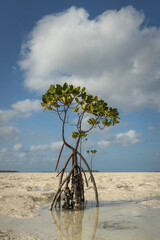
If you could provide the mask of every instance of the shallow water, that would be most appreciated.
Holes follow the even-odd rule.
[[[87,202],[85,210],[69,211],[54,210],[50,213],[48,205],[42,205],[40,209],[36,212],[38,217],[32,218],[27,218],[19,219],[0,215],[0,228],[3,228],[27,234],[32,234],[43,240],[76,240],[115,240],[119,239],[135,240],[139,239],[144,240],[159,240],[160,232],[160,208],[154,208],[145,206],[139,203],[139,201],[130,202],[126,201],[115,202],[101,201],[98,208],[95,207],[95,202]]]
[[[44,192],[42,191],[47,192],[54,190],[49,188],[47,189],[43,189],[38,188],[31,190],[33,191],[37,192],[35,191],[42,192]]]

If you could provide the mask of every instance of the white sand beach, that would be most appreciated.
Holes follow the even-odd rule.
[[[53,196],[56,191],[58,185],[59,179],[56,177],[57,173],[0,173],[0,223],[3,216],[8,216],[18,218],[32,218],[36,216],[36,212],[35,210],[39,208],[42,203],[49,204],[51,203]],[[138,172],[124,173],[119,172],[115,173],[109,173],[95,172],[94,175],[98,190],[99,200],[112,201],[116,201],[127,200],[134,203],[137,201],[141,204],[155,208],[160,208],[160,201],[154,198],[156,197],[160,197],[160,172],[146,172],[142,173]],[[0,233],[0,239],[6,239],[4,240],[13,239],[29,239],[27,240],[35,239],[39,239],[34,236],[29,235],[27,236],[21,236],[8,229],[10,228],[1,228]],[[86,188],[85,195],[86,200],[95,200],[94,189],[92,188],[92,184],[90,181],[90,186]]]

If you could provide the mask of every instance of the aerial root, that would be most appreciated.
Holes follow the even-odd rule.
[[[74,163],[71,170],[68,174],[66,178],[63,180],[64,173],[67,166],[71,159],[73,159],[75,152],[73,152],[69,157],[65,164],[63,168],[58,175],[60,175],[60,180],[58,189],[53,198],[52,205],[51,203],[50,210],[54,209],[53,208],[53,206],[57,208],[57,204],[61,207],[66,209],[77,208],[81,207],[84,203],[85,199],[84,198],[84,183],[82,175],[82,171],[83,173],[86,184],[87,188],[88,187],[88,183],[87,178],[85,172],[83,168],[77,165],[77,163]],[[81,158],[88,169],[89,174],[90,172],[90,177],[93,184],[94,190],[95,192],[96,204],[97,208],[99,206],[98,195],[96,184],[91,170],[88,164],[82,155],[77,151],[76,150],[76,154],[78,154]],[[64,188],[64,184],[66,184],[65,186]],[[69,186],[70,183],[70,188]]]

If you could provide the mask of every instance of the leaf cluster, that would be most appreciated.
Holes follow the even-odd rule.
[[[51,85],[47,92],[47,93],[42,96],[42,101],[41,105],[46,108],[44,110],[48,109],[49,110],[54,110],[57,108],[61,108],[59,107],[63,105],[68,106],[70,106],[73,101],[75,96],[80,92],[80,88],[74,88],[73,85],[69,85],[66,83],[62,86],[58,84],[56,85]]]
[[[77,139],[78,137],[82,138],[87,136],[87,133],[84,133],[86,132],[81,130],[80,132],[74,132],[72,133],[72,137],[73,139]]]
[[[78,118],[77,127],[78,131],[71,134],[74,139],[79,138],[86,137],[88,132],[94,127],[98,125],[101,130],[106,126],[110,126],[119,123],[119,114],[117,108],[108,107],[108,104],[104,100],[100,100],[98,96],[94,96],[90,94],[87,94],[85,87],[81,88],[82,87],[75,87],[66,83],[63,85],[58,85],[60,84],[51,85],[47,92],[42,97],[42,101],[41,105],[44,107],[44,111],[47,109],[58,113],[66,111],[71,108],[73,112],[78,114]],[[89,127],[88,131],[82,131],[81,124],[85,114],[92,116],[88,120]]]
[[[87,150],[87,154],[91,154],[89,153],[96,154],[97,152],[97,150]]]

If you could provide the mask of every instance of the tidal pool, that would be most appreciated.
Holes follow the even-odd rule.
[[[4,228],[10,230],[21,233],[34,235],[38,238],[36,239],[47,240],[118,240],[126,239],[128,240],[160,240],[160,208],[154,208],[143,205],[138,201],[122,201],[116,202],[100,201],[100,205],[97,209],[94,202],[88,202],[84,210],[70,211],[64,210],[62,211],[58,209],[51,212],[49,210],[49,206],[43,204],[40,209],[36,211],[37,217],[33,218],[25,218],[19,219],[0,215],[0,228]]]

